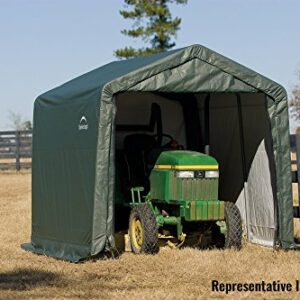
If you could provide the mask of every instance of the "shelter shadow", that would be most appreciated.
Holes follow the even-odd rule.
[[[54,285],[54,283],[60,279],[60,276],[52,272],[32,269],[28,268],[29,269],[19,269],[12,271],[0,273],[0,290],[14,290],[18,291],[29,290],[34,288],[38,286],[50,286]]]

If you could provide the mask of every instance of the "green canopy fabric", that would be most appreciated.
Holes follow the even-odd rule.
[[[23,249],[75,262],[93,256],[114,246],[115,154],[115,132],[116,96],[123,92],[195,93],[226,93],[241,94],[248,93],[265,95],[269,126],[269,130],[275,169],[274,204],[274,217],[276,221],[275,243],[286,249],[294,247],[293,232],[293,211],[291,185],[289,130],[287,95],[283,87],[269,79],[211,50],[199,45],[195,45],[185,48],[143,57],[110,63],[83,75],[41,95],[35,100],[34,109],[32,179],[32,232],[31,243],[23,245]]]

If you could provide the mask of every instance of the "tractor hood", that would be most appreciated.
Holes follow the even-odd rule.
[[[215,158],[205,154],[193,151],[176,150],[172,151],[165,151],[161,153],[157,160],[155,167],[157,169],[169,169],[186,170],[190,169],[197,170],[195,169],[204,170],[214,170],[218,169],[218,163]]]

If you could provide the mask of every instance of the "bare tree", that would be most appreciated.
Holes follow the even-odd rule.
[[[292,97],[289,102],[290,107],[291,117],[296,120],[300,120],[300,71],[298,75],[299,83],[296,85],[295,85],[292,91]]]
[[[8,118],[10,123],[9,125],[13,128],[11,129],[18,130],[31,130],[32,128],[32,124],[30,120],[24,120],[21,114],[10,111],[9,110],[9,114]]]

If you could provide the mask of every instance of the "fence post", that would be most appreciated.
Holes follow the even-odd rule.
[[[297,169],[296,175],[297,180],[296,180],[298,187],[298,205],[296,206],[294,206],[294,217],[296,218],[300,218],[300,200],[299,202],[300,196],[300,181],[299,183],[300,177],[300,134],[299,130],[297,130],[295,136],[296,155]]]
[[[18,172],[21,168],[20,161],[20,131],[16,131],[16,169]]]

